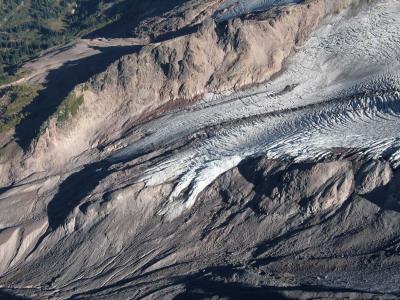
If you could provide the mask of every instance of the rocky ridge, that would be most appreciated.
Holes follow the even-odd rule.
[[[173,183],[152,187],[130,181],[144,166],[122,164],[116,167],[103,179],[101,184],[86,196],[67,218],[65,225],[55,225],[54,220],[49,220],[53,231],[45,233],[46,223],[38,222],[9,228],[1,232],[3,260],[1,264],[2,270],[8,270],[0,281],[14,287],[13,292],[34,297],[79,298],[123,298],[129,295],[151,298],[164,297],[173,298],[179,295],[228,296],[234,291],[245,293],[247,287],[254,287],[249,292],[256,296],[267,295],[278,297],[307,297],[307,284],[325,286],[313,296],[328,295],[334,290],[347,296],[357,293],[366,297],[382,297],[399,279],[394,265],[399,263],[397,233],[400,229],[395,217],[400,205],[396,190],[399,179],[398,171],[392,169],[385,160],[374,160],[349,152],[334,152],[329,159],[297,163],[290,158],[283,160],[273,160],[262,157],[248,159],[220,176],[200,194],[194,207],[167,224],[161,215],[154,214],[172,191]],[[68,201],[68,184],[64,184],[59,193],[60,201]],[[101,176],[101,166],[96,166],[97,171],[85,171],[91,178]],[[50,204],[58,213],[58,219],[62,209]],[[15,222],[15,216],[9,215],[9,222]],[[118,220],[118,226],[113,226],[111,220]],[[39,206],[29,214],[41,211]],[[20,198],[21,205],[29,199]],[[18,289],[28,285],[31,289]],[[70,178],[69,187],[74,186]]]
[[[266,12],[262,11],[219,23],[208,18],[191,33],[158,43],[145,46],[136,54],[124,56],[112,65],[104,72],[94,77],[87,83],[77,86],[74,91],[77,96],[82,95],[85,100],[77,116],[66,126],[58,126],[54,117],[44,124],[47,128],[29,153],[24,157],[2,165],[2,181],[4,185],[35,172],[63,169],[66,162],[89,151],[92,157],[96,151],[95,147],[115,143],[108,151],[115,150],[116,141],[127,131],[141,122],[164,112],[181,106],[185,106],[208,93],[220,93],[229,90],[235,90],[266,81],[282,69],[283,62],[296,48],[300,46],[327,15],[337,13],[347,7],[355,7],[364,1],[347,0],[335,1],[314,0],[292,6],[278,7]],[[191,1],[185,7],[186,11],[198,12],[197,16],[210,15],[217,7],[218,1],[200,5],[195,1]],[[161,32],[168,30],[157,22],[162,27]],[[82,158],[84,163],[90,158]],[[21,159],[25,166],[20,166]]]
[[[394,48],[398,35],[392,7],[398,8],[398,0],[386,0],[368,10],[369,1],[305,1],[298,4],[257,11],[218,23],[210,17],[219,6],[219,1],[195,1],[189,1],[160,17],[150,18],[137,27],[139,33],[153,27],[152,43],[135,46],[135,53],[123,55],[103,71],[77,85],[69,99],[82,101],[74,116],[62,122],[54,114],[43,126],[39,137],[26,149],[13,152],[0,168],[0,212],[0,237],[0,297],[22,296],[37,299],[71,299],[234,298],[246,297],[279,299],[323,297],[395,298],[399,296],[399,221],[400,202],[397,191],[400,178],[396,158],[396,129],[400,109],[398,105],[397,73],[382,63],[398,53]],[[334,69],[332,74],[319,63],[315,73],[299,74],[297,54],[318,53],[319,45],[350,44],[346,34],[340,36],[340,30],[350,31],[351,42],[371,32],[381,35],[378,46],[370,51],[386,51],[375,62],[385,68],[364,70],[361,58],[357,66],[362,70]],[[386,132],[388,138],[353,148],[335,146],[337,131],[344,141]],[[355,26],[329,31],[337,23],[358,16],[354,23],[374,23],[373,31],[361,31]],[[302,53],[302,45],[316,30],[315,40],[324,39],[326,29],[332,42],[310,43]],[[312,152],[308,146],[315,140],[324,146],[323,151]],[[293,155],[279,155],[279,147],[294,148]],[[312,82],[317,73],[334,80]],[[286,75],[285,60],[295,56]],[[290,81],[294,67],[297,83]],[[202,118],[211,112],[218,117]],[[340,63],[354,58],[344,56]],[[177,136],[163,135],[165,131]],[[363,19],[365,15],[375,22]]]

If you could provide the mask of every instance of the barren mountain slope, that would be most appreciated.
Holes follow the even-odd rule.
[[[293,6],[262,11],[221,23],[208,19],[193,33],[155,44],[145,45],[138,53],[122,57],[103,72],[85,83],[73,79],[77,78],[69,69],[85,74],[93,68],[68,68],[64,71],[49,73],[48,78],[56,77],[55,86],[45,89],[37,101],[58,102],[68,95],[63,88],[61,96],[57,95],[62,84],[68,86],[81,82],[71,93],[84,99],[80,109],[74,118],[60,125],[57,121],[57,113],[54,117],[42,116],[29,118],[17,127],[15,136],[20,146],[27,149],[31,142],[35,142],[33,147],[23,159],[24,163],[21,170],[19,157],[4,164],[0,180],[6,184],[33,173],[52,170],[65,169],[65,161],[71,168],[70,160],[90,150],[89,159],[83,154],[82,161],[93,160],[97,151],[95,147],[103,147],[111,143],[115,144],[119,137],[138,123],[158,115],[164,111],[184,106],[210,92],[218,93],[241,88],[266,81],[274,74],[281,70],[283,61],[318,25],[325,15],[338,12],[341,8],[358,5],[359,1],[340,0],[333,5],[330,1],[316,0]],[[99,60],[106,62],[114,57],[106,53],[117,53],[118,47],[108,47],[98,55],[89,57],[87,63],[99,66]],[[74,60],[70,65],[86,64],[85,60]],[[134,51],[136,48],[124,48],[120,51]],[[197,2],[191,1],[192,6],[196,7]],[[53,112],[58,112],[54,105]]]
[[[179,299],[228,298],[293,299],[357,297],[363,299],[400,297],[400,199],[398,195],[399,178],[400,72],[400,1],[315,0],[299,1],[184,1],[160,15],[150,16],[135,26],[136,39],[102,39],[86,40],[46,53],[30,64],[40,66],[56,57],[62,57],[62,64],[49,63],[43,72],[25,79],[28,84],[40,81],[44,86],[37,99],[45,108],[51,99],[61,99],[45,114],[31,114],[1,139],[3,158],[0,168],[0,236],[0,297],[22,296],[37,299]]]

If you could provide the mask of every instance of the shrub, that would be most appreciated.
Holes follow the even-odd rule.
[[[57,124],[61,124],[65,122],[69,119],[77,114],[79,108],[82,104],[84,101],[84,96],[82,95],[78,96],[74,93],[76,92],[71,92],[63,101],[61,105],[59,107],[56,113]]]
[[[13,86],[3,90],[0,96],[0,133],[8,130],[13,128],[21,122],[28,114],[22,110],[31,103],[34,98],[38,95],[38,86],[19,85],[21,86]]]

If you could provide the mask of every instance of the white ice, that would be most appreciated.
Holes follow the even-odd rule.
[[[243,92],[209,96],[202,102],[187,110],[170,114],[144,125],[141,129],[145,134],[144,138],[110,157],[111,162],[126,159],[157,147],[164,147],[206,127],[218,125],[211,136],[187,147],[179,153],[170,155],[145,173],[141,179],[149,185],[155,185],[170,180],[177,181],[176,189],[162,213],[172,218],[193,204],[198,194],[218,176],[247,157],[262,154],[272,157],[292,156],[300,160],[322,156],[333,148],[356,148],[378,158],[382,154],[391,154],[391,162],[396,165],[400,160],[400,29],[400,0],[383,0],[369,6],[356,16],[344,22],[345,14],[330,18],[313,36],[302,49],[289,60],[285,72],[267,84]]]
[[[250,12],[262,10],[266,10],[274,6],[293,4],[301,2],[303,0],[226,0],[217,12],[214,17],[218,21],[222,21],[236,17]]]

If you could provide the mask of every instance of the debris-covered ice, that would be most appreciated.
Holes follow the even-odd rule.
[[[266,10],[274,6],[286,5],[298,3],[303,0],[243,0],[226,0],[214,16],[217,21],[221,21],[229,19],[244,14],[259,10]]]

